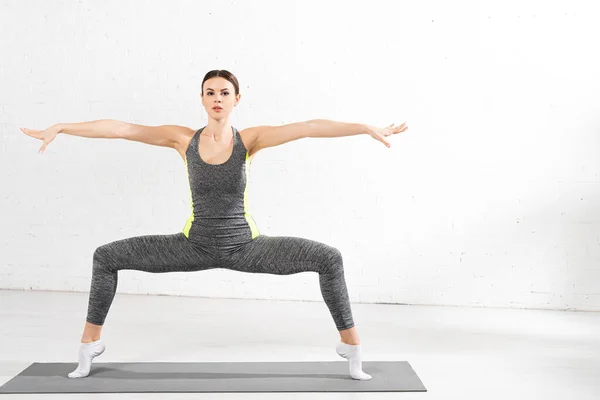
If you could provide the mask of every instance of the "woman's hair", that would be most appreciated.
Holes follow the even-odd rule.
[[[205,82],[209,79],[216,77],[221,77],[227,80],[233,84],[235,91],[235,95],[239,94],[239,84],[237,78],[230,72],[226,70],[210,70],[205,76],[202,82],[202,96],[203,94],[203,86]]]

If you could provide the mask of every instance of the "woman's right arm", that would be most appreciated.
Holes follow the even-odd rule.
[[[22,128],[22,131],[30,136],[43,140],[45,142],[40,150],[42,154],[49,142],[53,141],[57,134],[61,133],[90,138],[120,138],[158,146],[171,147],[179,151],[180,144],[185,142],[186,138],[192,130],[186,127],[176,125],[146,126],[109,119],[93,121],[76,123],[59,123],[52,126],[43,131],[31,129]]]
[[[76,123],[57,124],[59,128],[59,132],[69,134],[86,137],[99,138],[119,138],[159,146],[175,148],[177,144],[181,142],[181,133],[192,129],[176,125],[148,126],[135,124],[109,119],[95,121]]]
[[[63,133],[78,136],[90,138],[122,138],[124,132],[127,128],[128,123],[110,119],[103,119],[94,121],[75,123],[61,123],[54,125],[58,130],[59,133]]]

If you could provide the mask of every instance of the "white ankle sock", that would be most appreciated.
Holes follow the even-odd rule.
[[[336,347],[336,352],[342,357],[348,359],[349,363],[349,370],[350,374],[353,379],[364,380],[368,380],[372,379],[372,376],[362,371],[362,350],[361,345],[349,345],[343,342],[339,342]]]
[[[82,343],[79,349],[79,364],[76,370],[68,374],[68,378],[76,378],[85,377],[89,374],[93,358],[102,354],[105,349],[105,345],[100,339],[94,342],[86,343]]]

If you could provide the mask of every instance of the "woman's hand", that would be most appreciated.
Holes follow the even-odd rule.
[[[394,124],[392,124],[387,127],[383,128],[379,128],[372,126],[368,126],[368,133],[375,139],[383,143],[389,148],[391,147],[391,144],[385,140],[385,137],[402,132],[406,131],[408,128],[405,121],[401,126],[393,127]]]
[[[22,132],[30,136],[43,141],[43,144],[39,151],[40,155],[44,152],[48,144],[52,142],[60,131],[59,125],[54,125],[43,131],[39,130],[24,128],[20,128]]]

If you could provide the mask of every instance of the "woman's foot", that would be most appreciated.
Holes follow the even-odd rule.
[[[68,378],[79,378],[88,376],[90,371],[92,360],[96,357],[102,354],[105,350],[105,344],[99,339],[96,341],[81,344],[79,350],[79,364],[76,370],[68,374]]]
[[[342,357],[349,361],[349,370],[350,374],[353,379],[362,380],[368,380],[372,379],[372,376],[362,371],[362,349],[360,344],[356,345],[351,345],[341,342],[339,342],[336,347],[336,352]]]

